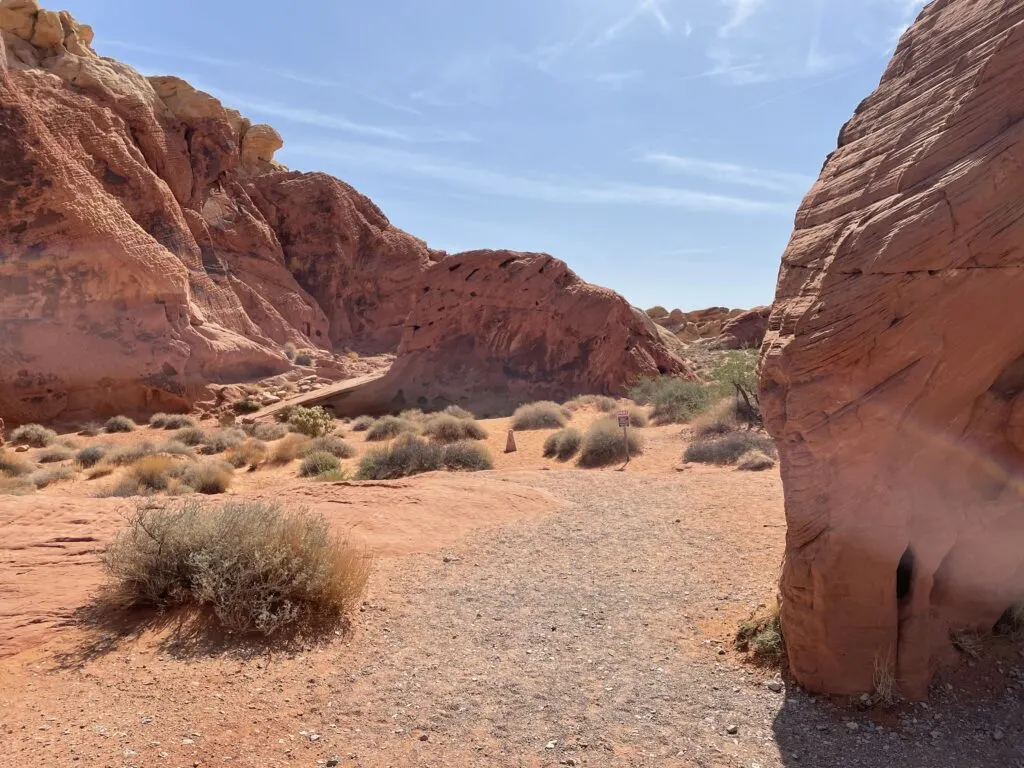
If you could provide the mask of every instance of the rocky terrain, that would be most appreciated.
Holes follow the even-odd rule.
[[[655,323],[671,332],[683,343],[700,342],[715,349],[745,349],[760,347],[767,329],[770,307],[762,306],[748,310],[714,307],[687,312],[677,309],[669,311],[660,306],[649,308],[646,313]]]
[[[1020,478],[1024,468],[1024,301],[1024,218],[1021,210],[1024,95],[1018,86],[1024,65],[1024,4],[980,0],[973,2],[933,2],[903,37],[877,91],[861,103],[797,215],[795,232],[785,254],[761,364],[761,401],[781,454],[788,526],[782,613],[794,679],[811,690],[841,692],[869,691],[884,674],[894,674],[907,696],[923,697],[938,666],[958,661],[952,642],[962,646],[964,633],[989,632],[1005,610],[1024,597],[1024,524]]]
[[[326,352],[394,353],[408,327],[407,316],[430,314],[434,296],[453,287],[446,255],[396,228],[370,200],[341,181],[320,173],[291,173],[273,160],[283,140],[271,126],[257,125],[176,77],[146,77],[116,60],[98,56],[91,47],[93,31],[67,14],[40,9],[36,0],[3,0],[0,7],[0,190],[9,202],[0,215],[0,411],[8,423],[79,420],[125,412],[134,415],[185,408],[204,398],[207,384],[249,381],[289,369],[281,350],[285,344]],[[685,369],[662,338],[648,329],[629,335],[620,352],[573,360],[565,350],[528,368],[537,392],[561,374],[542,365],[571,365],[579,370],[573,383],[611,392],[621,391],[627,373]],[[611,291],[580,290],[561,301],[558,283],[537,281],[505,309],[531,306],[532,328],[555,322],[546,311],[552,299],[581,308],[595,326],[574,326],[580,343],[603,333],[605,315],[626,316],[635,330],[648,325]],[[536,332],[524,328],[526,335],[473,340],[467,350],[510,355],[536,342]],[[482,379],[493,374],[493,360],[462,357],[460,366]],[[477,299],[469,289],[458,296],[467,317],[476,310]],[[404,367],[425,374],[421,356]],[[423,379],[398,384],[416,389]]]

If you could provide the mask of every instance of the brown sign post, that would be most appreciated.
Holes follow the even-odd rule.
[[[626,463],[629,464],[630,458],[628,439],[629,415],[628,410],[621,410],[617,412],[618,425],[623,429],[624,448],[626,459]]]

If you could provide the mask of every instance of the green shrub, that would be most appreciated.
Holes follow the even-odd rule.
[[[763,451],[757,450],[751,450],[742,455],[738,460],[737,465],[738,469],[744,471],[764,471],[775,467],[775,459]]]
[[[378,480],[393,479],[442,469],[444,465],[442,447],[411,435],[404,435],[387,448],[371,451],[364,455],[360,461],[357,479],[364,480]]]
[[[230,486],[233,474],[233,468],[225,462],[209,461],[188,466],[182,476],[182,483],[200,493],[210,495],[224,493]]]
[[[754,616],[740,623],[734,642],[736,649],[740,651],[749,653],[758,661],[773,665],[781,663],[785,657],[786,650],[779,612],[777,606],[771,610],[767,616],[759,617]]]
[[[746,453],[757,450],[770,456],[775,455],[774,442],[768,437],[752,430],[739,430],[721,436],[697,439],[688,446],[684,454],[684,462],[707,463],[721,465],[735,464]]]
[[[126,445],[111,449],[106,458],[109,463],[116,466],[124,466],[132,464],[147,456],[152,455],[155,451],[154,446],[148,442],[143,442],[138,444]]]
[[[442,461],[445,468],[451,471],[479,471],[493,469],[493,461],[489,452],[485,447],[471,440],[466,440],[445,445],[442,452]]]
[[[431,418],[426,424],[423,431],[426,436],[439,443],[453,443],[468,440],[482,440],[487,437],[487,433],[475,420],[462,418],[446,414],[440,414]]]
[[[475,417],[471,412],[457,405],[453,404],[448,406],[444,409],[443,413],[447,415],[462,419],[474,419]]]
[[[76,456],[76,462],[82,467],[86,469],[94,467],[97,464],[105,457],[107,450],[105,446],[99,445],[93,445],[81,449]]]
[[[513,413],[511,428],[517,430],[532,430],[553,428],[558,429],[566,426],[568,419],[565,409],[554,402],[548,401],[540,401],[521,406]]]
[[[583,436],[580,451],[579,466],[587,468],[601,467],[617,463],[623,463],[627,460],[626,446],[628,442],[629,457],[635,457],[643,452],[643,441],[635,431],[628,431],[624,442],[623,430],[618,427],[617,420],[609,419],[602,419],[593,423]]]
[[[104,425],[104,431],[108,433],[126,433],[134,431],[137,426],[133,420],[123,415],[119,415],[109,418]]]
[[[21,477],[30,474],[34,469],[34,465],[13,452],[8,452],[0,448],[0,472],[10,477]]]
[[[39,448],[46,447],[56,440],[58,436],[56,432],[37,424],[27,424],[14,429],[11,434],[10,439],[13,444],[25,445]]]
[[[366,431],[372,427],[377,420],[373,417],[364,415],[356,418],[352,423],[351,427],[354,432],[359,432]]]
[[[312,440],[305,446],[303,450],[307,455],[320,452],[326,452],[337,458],[345,459],[352,458],[356,453],[355,449],[345,441],[339,437],[332,435],[319,437]]]
[[[138,508],[125,529],[118,534],[101,558],[113,588],[107,599],[121,608],[149,607],[168,608],[183,606],[211,609],[224,628],[239,633],[257,632],[269,635],[285,630],[295,630],[325,619],[336,619],[355,608],[364,591],[370,565],[369,556],[335,536],[323,516],[285,513],[276,505],[250,501],[229,503],[217,508],[206,508],[190,500],[177,509]]]
[[[294,358],[294,363],[299,366],[308,367],[312,366],[313,362],[312,354],[308,350],[304,350],[297,353]]]
[[[549,435],[545,441],[543,449],[543,455],[548,458],[556,458],[562,461],[567,461],[577,454],[582,440],[582,435],[577,429],[569,427]]]
[[[404,433],[416,434],[419,430],[418,426],[413,422],[402,419],[392,416],[384,416],[374,422],[367,432],[366,441],[380,441],[393,439]]]
[[[44,449],[36,456],[36,460],[40,463],[57,463],[69,460],[74,457],[74,452],[65,446],[55,445]]]
[[[331,412],[320,406],[306,408],[301,406],[293,408],[288,419],[288,425],[292,431],[312,437],[319,437],[327,434],[334,428],[334,418]]]
[[[707,408],[711,397],[708,388],[701,383],[668,376],[663,376],[655,379],[645,379],[629,390],[630,397],[641,405],[653,405],[653,410],[651,415],[656,424],[686,423]]]
[[[232,405],[233,410],[239,414],[248,414],[257,412],[261,410],[263,406],[256,400],[249,396],[247,396],[235,402]]]
[[[196,446],[201,445],[207,441],[207,433],[203,430],[197,427],[188,427],[177,432],[174,436],[175,440],[188,446]]]
[[[75,475],[74,470],[70,467],[64,466],[37,470],[28,475],[27,480],[38,488],[36,489],[41,489],[55,483],[73,479]]]
[[[575,411],[580,410],[584,408],[591,407],[605,413],[610,413],[616,410],[618,406],[618,401],[611,397],[599,395],[580,395],[569,401],[565,404],[570,410]]]
[[[284,346],[282,350],[284,356],[289,360],[294,361],[297,354],[297,350],[295,344],[291,342],[287,342]]]
[[[234,428],[219,429],[208,434],[202,444],[201,453],[208,455],[215,455],[240,445],[247,437],[244,431]]]
[[[299,472],[302,477],[316,477],[326,473],[340,470],[340,464],[337,458],[331,453],[324,451],[317,451],[308,454],[301,463]]]
[[[287,426],[279,423],[256,423],[252,424],[243,425],[243,429],[250,437],[267,442],[279,440],[289,433]]]

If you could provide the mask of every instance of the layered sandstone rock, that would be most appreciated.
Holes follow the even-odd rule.
[[[762,306],[740,313],[725,321],[721,327],[721,332],[714,342],[715,347],[721,349],[747,349],[760,348],[767,331],[771,308],[767,306]]]
[[[614,292],[584,282],[560,261],[546,254],[499,251],[477,251],[453,255],[424,274],[415,304],[406,320],[397,360],[384,378],[324,401],[340,415],[398,410],[407,406],[436,408],[452,402],[466,405],[480,415],[507,411],[512,405],[538,399],[563,400],[582,393],[621,394],[628,383],[640,377],[662,374],[693,375],[670,347],[672,336]]]
[[[393,347],[413,296],[407,282],[440,258],[421,242],[392,227],[376,207],[345,184],[325,175],[290,174],[272,159],[282,140],[273,127],[256,125],[176,77],[144,77],[117,61],[97,56],[91,48],[92,30],[66,14],[40,10],[35,0],[0,0],[0,196],[6,204],[0,211],[0,412],[13,423],[188,406],[205,383],[252,378],[287,368],[279,345]]]
[[[1024,599],[1024,500],[1020,478],[1024,470],[1024,193],[1024,90],[1024,5],[993,0],[938,0],[903,37],[877,91],[860,105],[797,215],[796,230],[785,254],[761,365],[761,402],[780,451],[789,527],[782,590],[782,616],[793,675],[810,690],[851,693],[871,690],[876,669],[893,668],[905,694],[923,696],[936,665],[954,657],[948,635],[956,630],[989,630],[1011,604]]]

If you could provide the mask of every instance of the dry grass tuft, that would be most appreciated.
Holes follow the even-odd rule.
[[[493,469],[493,460],[488,450],[483,446],[471,440],[466,440],[445,445],[442,451],[442,462],[445,468],[451,471],[480,471]]]
[[[338,458],[331,453],[324,451],[315,451],[306,455],[300,465],[299,474],[303,477],[318,477],[327,473],[340,471],[341,467]]]
[[[469,411],[457,405],[453,404],[446,407],[443,411],[444,414],[462,419],[475,419],[475,416]]]
[[[399,413],[398,418],[408,421],[417,422],[424,422],[428,419],[428,415],[418,408],[413,408],[409,409],[406,409]]]
[[[366,441],[381,441],[393,439],[404,433],[415,434],[419,432],[419,426],[414,422],[409,421],[392,416],[384,416],[373,423],[367,432],[366,437]]]
[[[360,432],[369,430],[377,420],[373,417],[364,415],[356,418],[352,423],[351,427],[353,432]]]
[[[580,395],[565,403],[565,407],[569,408],[572,411],[576,411],[591,407],[605,413],[611,413],[615,411],[618,405],[618,401],[611,397],[600,395]]]
[[[739,430],[721,436],[699,439],[689,445],[684,454],[684,462],[691,462],[724,465],[734,464],[750,451],[758,451],[769,456],[775,456],[774,442],[767,435],[751,430]]]
[[[446,414],[439,414],[429,419],[423,429],[424,435],[439,443],[453,443],[468,440],[484,440],[487,436],[487,432],[479,423],[472,419],[461,418]]]
[[[302,629],[326,620],[336,620],[355,608],[364,591],[372,560],[366,553],[335,536],[323,516],[284,512],[277,505],[249,501],[208,508],[191,501],[176,509],[138,508],[123,531],[119,533],[103,556],[103,565],[113,584],[108,603],[121,608],[186,606],[211,609],[224,628],[238,633],[256,632],[266,635]]]
[[[288,464],[298,458],[304,451],[306,447],[310,442],[310,438],[301,434],[293,433],[288,435],[276,444],[271,455],[271,462],[278,465]]]
[[[23,477],[0,476],[0,496],[6,495],[11,496],[20,496],[29,494],[35,492],[36,486]]]
[[[70,466],[60,466],[44,469],[40,469],[33,472],[27,476],[27,480],[33,484],[37,489],[41,489],[53,484],[73,479],[75,475],[75,471]]]
[[[136,423],[131,419],[122,415],[110,417],[104,425],[104,431],[107,433],[126,433],[134,431],[137,427]]]
[[[317,452],[326,452],[337,458],[346,459],[356,456],[356,450],[348,443],[341,438],[333,435],[329,435],[312,439],[304,448],[304,453],[309,454]]]
[[[578,451],[583,438],[582,434],[577,429],[570,427],[549,435],[544,444],[543,455],[548,458],[556,458],[562,461],[567,461],[576,455]]]
[[[266,443],[258,439],[250,438],[230,451],[225,458],[227,462],[237,469],[248,467],[251,471],[256,469],[268,460],[269,452]]]
[[[175,414],[157,413],[150,417],[149,421],[149,425],[156,429],[174,430],[187,428],[196,426],[194,420],[189,416],[182,414]]]
[[[534,403],[521,406],[513,413],[511,426],[514,430],[559,429],[565,427],[572,412],[551,401],[539,401]]]
[[[182,484],[202,494],[213,495],[226,492],[230,486],[233,478],[233,469],[230,464],[218,461],[208,461],[187,466],[181,477]]]
[[[77,433],[81,436],[94,437],[102,433],[103,429],[103,425],[101,423],[94,421],[90,421],[81,428]]]
[[[198,446],[203,444],[207,441],[208,437],[206,432],[200,428],[196,427],[187,427],[176,432],[173,439],[188,446]]]
[[[736,402],[734,397],[729,397],[721,400],[695,419],[692,424],[695,435],[699,438],[704,438],[724,435],[735,431],[740,427],[736,415]]]
[[[34,465],[15,453],[0,449],[0,472],[9,477],[22,477],[31,473],[35,469]]]
[[[364,480],[380,480],[393,479],[443,469],[443,448],[407,433],[386,448],[367,452],[360,461],[357,479]]]
[[[755,615],[740,623],[734,642],[736,649],[742,652],[750,653],[754,660],[773,666],[779,666],[784,662],[786,653],[785,642],[782,630],[779,606],[773,603],[766,615],[759,616]]]
[[[765,471],[771,469],[775,466],[776,462],[774,458],[761,450],[754,449],[745,453],[738,459],[737,468],[742,471]]]
[[[243,430],[251,437],[261,441],[270,442],[284,438],[290,432],[285,424],[275,423],[257,423],[242,426]]]
[[[19,427],[13,430],[10,436],[10,440],[13,444],[39,448],[46,447],[55,441],[58,436],[56,432],[38,424],[27,424]]]
[[[875,657],[873,679],[875,698],[878,702],[890,707],[898,703],[899,699],[898,687],[895,675],[895,666],[889,652],[884,657],[880,654]]]
[[[629,457],[635,457],[643,452],[643,439],[634,431],[628,431],[624,441],[623,431],[614,419],[602,419],[593,423],[584,435],[580,448],[579,466],[586,468],[597,468],[627,461],[626,445],[628,444]]]
[[[984,647],[983,639],[976,632],[959,631],[951,634],[950,639],[953,646],[958,650],[970,658],[976,660],[981,657]]]
[[[57,463],[70,460],[75,456],[74,451],[64,446],[58,445],[54,445],[44,449],[36,456],[36,460],[40,463]]]
[[[245,441],[247,437],[244,431],[235,428],[217,429],[208,434],[202,444],[201,453],[205,455],[213,455],[225,452],[240,445]]]
[[[93,467],[103,460],[107,452],[106,446],[100,445],[93,445],[81,449],[76,456],[76,461],[83,469],[88,469]]]
[[[125,466],[133,464],[147,456],[152,455],[155,451],[154,446],[148,442],[140,443],[118,447],[111,450],[106,457],[106,461],[115,466]]]

